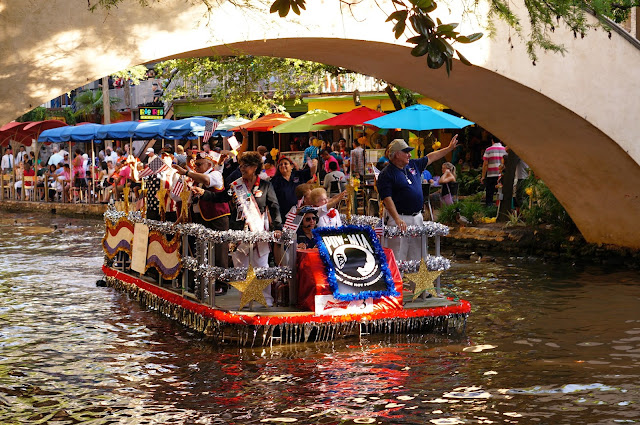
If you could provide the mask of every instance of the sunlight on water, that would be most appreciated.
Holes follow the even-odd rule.
[[[640,353],[640,278],[635,270],[604,269],[593,265],[547,264],[536,258],[498,258],[492,263],[457,262],[442,278],[443,286],[473,303],[466,336],[456,339],[435,335],[369,336],[365,339],[261,348],[220,347],[110,289],[94,286],[100,277],[102,222],[46,216],[1,213],[0,224],[0,423],[33,424],[121,423],[134,424],[196,423],[219,424],[459,424],[522,423],[584,424],[634,423],[638,416]]]

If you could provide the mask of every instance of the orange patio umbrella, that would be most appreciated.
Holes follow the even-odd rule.
[[[276,113],[263,116],[244,125],[232,129],[232,131],[240,131],[240,127],[241,127],[249,131],[253,131],[262,132],[271,131],[272,128],[279,125],[291,120],[292,118],[280,113]]]

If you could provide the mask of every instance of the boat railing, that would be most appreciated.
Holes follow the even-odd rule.
[[[280,290],[287,293],[276,294],[282,299],[288,298],[288,306],[295,306],[297,302],[296,279],[297,246],[294,232],[284,230],[280,235],[270,231],[256,232],[237,230],[216,231],[194,223],[177,223],[156,221],[143,218],[140,212],[125,213],[111,208],[104,214],[107,227],[105,241],[109,234],[109,226],[116,226],[122,219],[129,222],[133,236],[133,225],[142,224],[148,229],[149,235],[144,246],[151,246],[151,240],[156,241],[175,257],[176,264],[162,264],[155,269],[159,272],[144,273],[131,267],[136,243],[132,235],[130,250],[113,248],[115,252],[107,253],[106,263],[125,273],[137,273],[147,281],[153,280],[156,285],[167,287],[184,297],[212,307],[216,307],[215,281],[232,282],[245,280],[248,272],[246,267],[216,267],[215,244],[228,243],[233,244],[248,243],[251,248],[258,243],[272,243],[281,247],[274,255],[277,266],[254,269],[257,279],[269,279],[277,282],[276,292]],[[400,237],[420,237],[422,242],[421,260],[398,261],[399,270],[404,273],[416,273],[423,262],[429,270],[447,270],[450,266],[449,260],[441,256],[441,237],[448,234],[450,228],[439,223],[425,221],[422,226],[409,226],[406,232],[400,232],[396,227],[382,226],[378,217],[352,215],[348,220],[343,216],[343,224],[367,226],[377,229],[383,246],[386,239]],[[442,295],[439,276],[435,283],[436,295]],[[150,268],[147,257],[144,271]],[[434,239],[431,249],[430,237]],[[249,249],[251,256],[254,249]],[[433,249],[433,256],[428,252]]]

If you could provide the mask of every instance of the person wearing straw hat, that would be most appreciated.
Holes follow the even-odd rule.
[[[422,184],[422,170],[430,163],[444,157],[456,147],[457,143],[457,134],[446,148],[431,152],[427,156],[416,159],[410,159],[410,153],[414,148],[409,146],[403,139],[394,139],[388,147],[390,164],[381,171],[377,181],[377,189],[386,209],[388,226],[396,226],[403,232],[411,225],[422,225],[423,221],[422,211],[423,203]],[[420,238],[396,237],[388,239],[387,246],[393,250],[397,261],[412,260],[420,260],[422,251]]]

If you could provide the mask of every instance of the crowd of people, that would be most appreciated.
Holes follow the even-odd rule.
[[[10,147],[6,148],[1,163],[2,173],[15,175],[14,190],[19,191],[48,186],[48,193],[38,191],[40,197],[74,202],[82,191],[102,203],[121,201],[127,193],[133,209],[144,209],[148,219],[197,223],[214,230],[271,230],[278,234],[287,223],[296,222],[298,247],[315,248],[315,240],[311,234],[314,228],[340,226],[339,202],[346,197],[347,177],[364,177],[373,165],[379,199],[386,209],[385,224],[405,231],[409,225],[422,225],[425,196],[423,185],[441,186],[439,196],[444,204],[451,204],[453,200],[451,186],[457,182],[457,168],[453,161],[441,163],[441,176],[432,176],[427,169],[428,165],[453,153],[459,152],[457,134],[446,147],[429,153],[422,158],[410,159],[414,148],[402,139],[394,139],[375,165],[365,163],[365,151],[358,140],[354,140],[350,149],[344,137],[330,145],[325,141],[310,137],[305,148],[301,167],[291,158],[260,146],[254,151],[248,151],[245,144],[236,152],[204,144],[200,149],[193,143],[163,146],[158,155],[152,147],[145,149],[142,161],[132,155],[129,143],[115,149],[106,147],[97,153],[95,165],[82,149],[76,148],[71,159],[70,154],[54,145],[51,155],[44,161],[25,151],[23,146],[15,156]],[[230,259],[235,267],[267,267],[270,259],[277,263],[287,256],[285,252],[268,244],[259,243],[252,246],[219,244],[215,246],[216,265],[227,268]],[[487,203],[492,201],[498,177],[504,165],[505,149],[496,138],[483,155],[482,182],[486,185]],[[399,261],[421,259],[420,240],[413,238],[392,238],[386,242]],[[269,306],[274,303],[270,288],[266,288],[264,295]],[[215,287],[222,293],[227,289],[220,281]],[[243,140],[249,141],[245,130]]]

